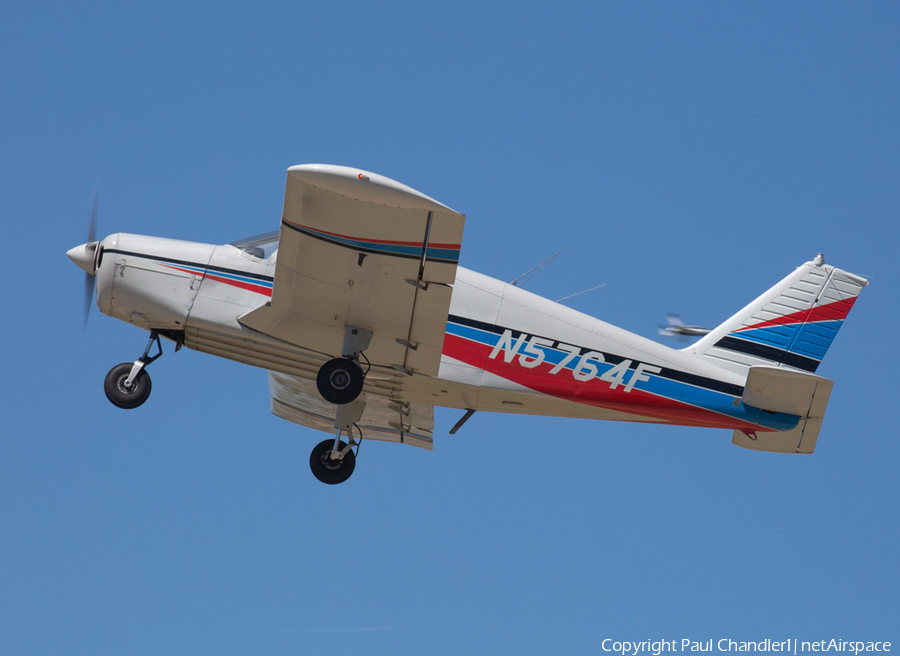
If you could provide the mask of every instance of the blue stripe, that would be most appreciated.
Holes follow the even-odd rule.
[[[731,395],[677,381],[645,371],[643,374],[649,376],[649,380],[637,382],[632,388],[680,402],[733,418],[776,430],[788,430],[793,428],[799,423],[799,417],[790,414],[765,412],[751,406],[747,406],[740,400],[738,406],[732,405],[736,397]],[[448,321],[447,330],[449,334],[464,338],[493,348],[500,341],[501,335]],[[545,362],[554,365],[558,364],[569,355],[568,352],[545,346],[535,345],[545,353]],[[614,364],[606,362],[602,363],[592,361],[598,370],[597,378],[614,368]],[[569,371],[574,371],[579,359],[575,356],[564,368]],[[632,362],[630,370],[633,372],[637,362]],[[503,350],[496,357],[503,358]],[[532,357],[525,353],[526,358]],[[590,349],[581,349],[585,352]]]
[[[227,273],[220,271],[215,271],[209,270],[208,274],[256,285],[271,288],[273,287],[273,283],[235,274]]]
[[[428,247],[426,255],[426,259],[435,259],[448,261],[456,263],[459,259],[460,249],[451,249]]]
[[[206,269],[202,267],[193,266],[185,264],[178,264],[177,268],[184,269],[188,270],[201,275],[205,272]],[[151,260],[156,264],[170,268],[173,266],[164,261],[156,260]]]
[[[769,326],[762,328],[730,332],[731,337],[738,338],[795,353],[818,360],[822,359],[833,341],[843,322],[839,320],[781,326]]]
[[[200,267],[184,265],[179,265],[179,268],[191,271],[203,275],[214,275],[220,277],[255,285],[269,288],[273,288],[273,282],[260,280],[258,279],[219,270],[208,269]],[[156,262],[167,266],[164,263]]]
[[[321,239],[352,248],[362,249],[390,255],[397,255],[411,257],[421,257],[422,247],[418,245],[387,244],[327,234],[313,229],[289,224],[299,231]],[[426,254],[426,258],[448,261],[453,263],[458,262],[460,250],[456,249],[429,247]]]

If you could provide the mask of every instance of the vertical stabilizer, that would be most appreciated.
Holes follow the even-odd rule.
[[[862,289],[868,284],[865,279],[825,264],[821,254],[814,261],[806,263],[693,345],[684,350],[734,372],[747,373],[750,366],[769,366],[814,373]]]

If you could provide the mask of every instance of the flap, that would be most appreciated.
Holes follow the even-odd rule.
[[[455,276],[465,217],[415,190],[378,175],[344,167],[305,164],[288,170],[282,223],[271,304],[256,309],[239,319],[243,325],[283,340],[330,356],[340,356],[346,325],[372,331],[373,337],[365,356],[374,364],[395,365],[434,377],[438,373],[451,292]]]
[[[433,406],[421,404],[405,403],[368,392],[365,396],[365,408],[356,424],[361,430],[363,439],[370,439],[403,443],[431,450],[433,446]],[[269,378],[272,412],[279,417],[301,425],[334,434],[336,406],[325,401],[319,396],[315,381],[270,371]]]

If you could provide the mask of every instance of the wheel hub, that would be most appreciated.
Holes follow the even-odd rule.
[[[348,479],[355,469],[355,454],[347,443],[341,441],[335,449],[335,439],[328,439],[321,442],[315,447],[310,455],[310,467],[315,477],[321,482],[332,485],[341,483]]]
[[[346,371],[338,370],[332,373],[329,380],[333,388],[341,391],[347,389],[351,383],[351,377]]]
[[[132,394],[136,388],[133,382],[131,385],[127,385],[128,374],[120,376],[117,382],[117,386],[120,391],[125,394]]]
[[[322,465],[326,468],[330,470],[337,470],[341,468],[342,464],[342,459],[332,457],[333,451],[326,451],[321,458]]]
[[[348,358],[335,358],[323,364],[318,371],[316,378],[316,388],[325,400],[336,405],[341,405],[349,403],[356,399],[362,391],[364,376],[358,364]]]

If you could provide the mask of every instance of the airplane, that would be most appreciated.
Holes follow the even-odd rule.
[[[667,337],[678,337],[684,341],[688,341],[686,338],[705,335],[709,333],[711,329],[699,326],[689,325],[684,324],[679,315],[672,313],[667,313],[667,319],[668,325],[659,325],[659,335]]]
[[[162,355],[161,337],[185,347],[268,370],[272,413],[289,421],[333,434],[312,449],[309,468],[318,480],[330,485],[345,482],[353,472],[363,438],[433,449],[435,405],[465,410],[452,435],[477,411],[625,421],[730,429],[733,444],[753,450],[786,453],[813,453],[834,382],[814,373],[867,280],[824,263],[819,253],[689,347],[675,350],[509,284],[458,266],[465,216],[416,190],[378,174],[342,166],[311,164],[288,168],[280,230],[224,246],[120,233],[95,241],[96,208],[92,214],[89,241],[68,251],[69,258],[85,271],[86,313],[95,291],[100,312],[150,332],[142,356],[112,367],[103,382],[106,395],[115,406],[129,410],[144,404],[152,390],[147,368]]]

